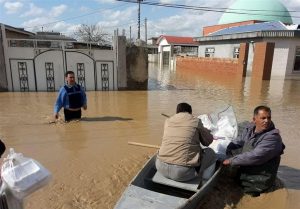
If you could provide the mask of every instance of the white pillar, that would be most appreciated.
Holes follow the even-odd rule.
[[[11,68],[10,70],[8,55],[7,56],[8,46],[6,36],[5,28],[4,24],[1,24],[1,30],[3,43],[4,59],[6,73],[6,77],[8,85],[8,91],[12,91],[13,90],[11,78],[11,72],[10,74]]]

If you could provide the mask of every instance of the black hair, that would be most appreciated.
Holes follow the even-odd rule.
[[[68,77],[69,74],[74,74],[74,75],[76,74],[72,71],[68,71],[65,73],[65,77]]]
[[[4,152],[5,152],[6,148],[5,144],[1,141],[3,140],[0,140],[0,158]]]
[[[176,113],[184,112],[188,112],[188,113],[192,114],[192,109],[191,105],[190,105],[186,103],[179,103],[177,106]]]
[[[271,109],[269,107],[261,105],[262,106],[257,106],[254,110],[253,114],[255,115],[253,116],[257,115],[260,110],[263,110],[269,113],[270,115],[271,113]]]

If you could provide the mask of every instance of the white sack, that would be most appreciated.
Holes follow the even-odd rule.
[[[219,159],[224,159],[226,156],[226,150],[229,143],[237,137],[238,133],[238,128],[236,118],[232,106],[227,106],[229,107],[223,108],[215,112],[210,114],[204,114],[197,117],[201,120],[203,124],[207,129],[211,130],[211,134],[213,135],[215,140],[208,146],[213,149],[217,155],[218,160]]]

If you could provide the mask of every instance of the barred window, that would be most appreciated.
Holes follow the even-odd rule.
[[[238,47],[234,47],[233,54],[233,58],[239,58],[239,54],[240,48]]]
[[[215,49],[216,48],[210,47],[206,48],[205,49],[205,57],[214,57]]]

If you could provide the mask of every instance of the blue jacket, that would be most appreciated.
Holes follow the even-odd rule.
[[[67,108],[65,109],[74,108],[78,108],[82,107],[87,104],[87,100],[86,95],[84,89],[78,84],[72,85],[74,86],[65,85],[62,87],[60,89],[54,108],[54,113],[58,113],[62,107]]]
[[[241,148],[247,143],[251,143],[254,148],[249,151],[242,151],[242,153],[235,156],[229,159],[231,165],[236,166],[250,166],[261,165],[265,163],[273,158],[282,154],[285,147],[283,143],[278,129],[276,129],[273,122],[268,129],[262,132],[258,133],[254,133],[255,127],[255,123],[250,123],[244,130],[241,136],[236,140],[232,142],[234,146],[230,145],[229,147]]]

